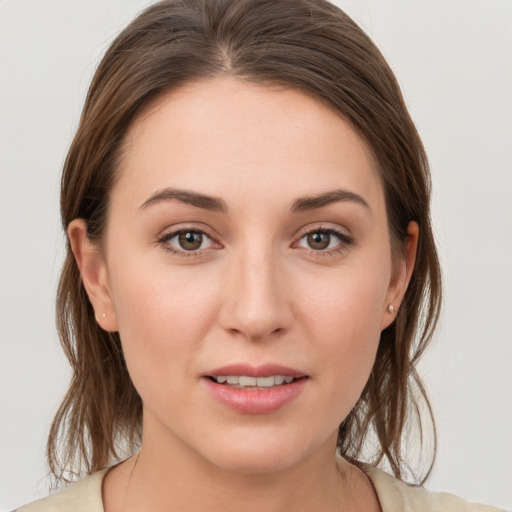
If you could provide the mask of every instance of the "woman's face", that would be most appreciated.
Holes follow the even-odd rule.
[[[367,146],[346,121],[318,102],[297,91],[254,86],[231,79],[216,79],[182,87],[156,100],[132,124],[119,170],[119,179],[112,192],[102,257],[87,240],[81,256],[76,241],[82,236],[79,223],[71,224],[70,235],[99,322],[107,330],[119,330],[129,372],[144,405],[144,443],[226,469],[240,472],[264,472],[287,468],[321,451],[333,454],[339,425],[357,402],[373,366],[381,330],[391,323],[394,315],[386,310],[389,303],[399,306],[414,257],[414,243],[408,246],[404,261],[392,263],[384,195],[377,166]]]

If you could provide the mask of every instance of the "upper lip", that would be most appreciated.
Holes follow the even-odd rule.
[[[226,376],[237,376],[260,377],[268,377],[277,375],[297,378],[306,377],[305,373],[289,367],[278,364],[268,363],[262,365],[254,366],[242,363],[232,364],[221,367],[206,373],[205,376],[211,377]]]

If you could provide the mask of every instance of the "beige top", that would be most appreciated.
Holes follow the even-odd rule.
[[[504,510],[495,507],[466,502],[454,495],[447,493],[437,493],[428,491],[424,488],[412,487],[394,478],[385,472],[367,465],[364,470],[375,488],[383,512],[505,512]],[[102,480],[108,469],[107,468],[89,476],[48,497],[36,501],[15,510],[14,512],[104,512],[102,500]]]

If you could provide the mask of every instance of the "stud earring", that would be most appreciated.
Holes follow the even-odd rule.
[[[394,313],[395,309],[396,308],[392,305],[394,304],[388,304],[387,309],[389,313]]]
[[[106,313],[103,313],[102,316],[102,318],[106,318]]]

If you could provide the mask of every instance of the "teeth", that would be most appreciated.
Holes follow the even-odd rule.
[[[240,387],[249,387],[268,388],[281,385],[284,383],[289,384],[294,380],[294,377],[278,375],[274,376],[264,377],[234,376],[218,376],[213,379],[218,383],[223,384],[225,383],[229,385]]]
[[[281,385],[285,381],[285,377],[283,376],[276,376],[274,377],[275,385]]]
[[[257,379],[253,377],[241,376],[239,378],[239,385],[242,386],[256,386],[257,382]]]
[[[267,387],[274,386],[275,384],[275,377],[271,376],[269,377],[259,377],[256,379],[256,383],[258,387]],[[242,380],[240,382],[242,385]]]

